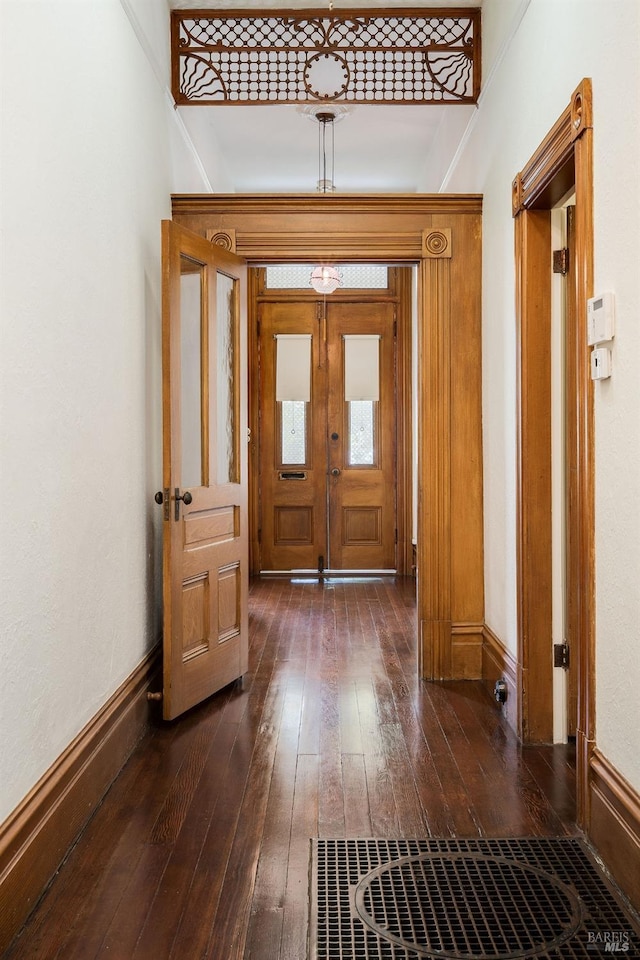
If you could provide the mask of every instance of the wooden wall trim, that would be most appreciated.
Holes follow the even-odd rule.
[[[549,209],[562,198],[574,183],[574,162],[573,145],[575,140],[592,127],[592,87],[590,78],[585,78],[575,90],[570,102],[528,162],[514,179],[512,186],[513,212],[514,217],[523,209],[529,209],[537,206]]]
[[[482,194],[376,194],[370,195],[341,193],[333,195],[327,194],[224,194],[211,194],[172,194],[172,208],[174,216],[183,216],[188,214],[225,215],[241,220],[245,216],[265,215],[270,218],[280,215],[343,215],[366,214],[387,217],[414,215],[423,222],[425,215],[440,214],[480,213],[482,209]]]
[[[595,744],[596,729],[595,702],[596,677],[595,672],[595,507],[594,392],[590,372],[590,349],[587,343],[585,317],[587,313],[587,301],[594,291],[593,130],[588,126],[574,144],[576,192],[575,231],[575,270],[574,291],[577,332],[574,345],[576,386],[573,412],[575,445],[573,469],[569,482],[569,496],[576,507],[576,523],[573,532],[580,561],[571,587],[577,603],[578,674],[577,738],[582,747],[578,754],[577,803],[577,822],[584,828],[589,819],[589,794],[588,787],[589,755]]]
[[[404,575],[411,575],[413,561],[412,552],[413,505],[412,488],[412,432],[413,428],[412,393],[412,272],[410,268],[397,268],[397,278],[398,309],[397,322],[397,458],[397,525],[398,529],[397,560],[398,572]]]
[[[250,261],[259,261],[263,263],[279,263],[300,257],[301,245],[304,250],[304,257],[313,260],[336,259],[354,262],[364,259],[373,262],[391,262],[419,259],[421,249],[421,237],[418,232],[410,233],[387,234],[383,237],[373,236],[365,232],[307,231],[297,235],[295,239],[278,233],[252,232],[238,230],[236,236],[236,253]]]
[[[574,448],[566,454],[570,461],[568,496],[572,504],[570,543],[578,561],[572,566],[571,600],[575,605],[578,643],[577,792],[577,823],[588,830],[590,793],[589,786],[590,757],[595,746],[595,636],[594,591],[595,578],[593,385],[590,379],[589,353],[584,322],[576,319],[575,337],[572,345],[576,392],[568,398],[567,416],[573,421]],[[573,186],[575,190],[575,232],[576,262],[572,284],[576,318],[583,318],[586,314],[586,299],[593,295],[593,157],[592,90],[590,78],[584,78],[574,91],[570,103],[535,153],[513,180],[512,203],[515,220],[516,248],[523,242],[525,214],[548,211]],[[533,603],[542,591],[531,582],[526,589],[520,573],[518,579],[519,604],[527,595]],[[526,276],[517,264],[516,298],[518,312],[525,292]],[[519,643],[533,642],[534,635],[525,634],[522,619],[518,625]],[[519,530],[518,563],[522,563],[525,547]],[[520,661],[517,666],[526,681],[525,665]],[[525,431],[536,430],[532,421],[525,426]],[[522,702],[522,713],[526,717],[527,703]],[[530,525],[532,536],[537,534]]]
[[[447,679],[451,677],[451,460],[450,437],[451,399],[451,364],[450,341],[451,315],[450,259],[434,257],[422,260],[421,290],[422,304],[418,346],[420,362],[418,465],[420,483],[418,529],[418,607],[421,624],[420,660],[422,676],[426,679]]]
[[[517,595],[518,625],[518,664],[521,671],[522,689],[519,734],[525,742],[551,742],[553,738],[552,659],[552,589],[551,386],[548,358],[551,335],[551,220],[549,210],[523,210],[516,220],[516,261],[518,374],[517,383],[518,424],[517,501],[518,559]]]
[[[426,220],[433,215],[479,215],[482,209],[482,197],[478,195],[429,195],[425,194],[333,195],[303,194],[279,195],[173,195],[172,200],[173,217],[196,232],[219,236],[234,235],[237,254],[252,263],[274,263],[299,260],[308,261],[331,259],[355,262],[418,262],[423,255],[423,234]],[[438,234],[447,235],[446,228]]]
[[[488,625],[484,623],[483,630],[482,671],[482,680],[489,693],[493,696],[495,683],[499,679],[504,679],[507,684],[507,699],[502,708],[503,715],[517,734],[519,710],[518,704],[520,693],[518,678],[517,660],[500,639]]]
[[[483,637],[483,623],[471,623],[453,622],[451,629],[451,674],[457,679],[478,680],[482,679]]]
[[[640,904],[640,795],[599,750],[593,749],[590,758],[590,823],[589,836],[594,846],[605,862],[612,876],[637,909]]]
[[[76,838],[85,825],[147,727],[149,708],[146,694],[150,683],[160,666],[160,646],[156,646],[72,742],[0,827],[0,954],[4,951],[22,926]]]

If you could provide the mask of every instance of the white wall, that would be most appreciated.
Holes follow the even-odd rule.
[[[637,172],[640,167],[640,4],[633,0],[536,0],[516,5],[500,0],[484,0],[484,26],[508,38],[514,23],[524,14],[485,89],[456,166],[446,181],[448,191],[484,192],[483,353],[485,500],[486,614],[488,624],[513,652],[516,645],[515,484],[515,354],[513,221],[511,215],[511,183],[570,100],[571,94],[583,77],[592,77],[594,94],[595,256],[595,290],[614,290],[618,309],[612,380],[596,385],[596,540],[597,746],[635,787],[640,789],[640,446],[640,398],[638,388],[640,361],[640,195]]]
[[[161,484],[160,219],[170,216],[170,190],[204,190],[206,185],[175,120],[165,89],[167,14],[165,0],[138,0],[125,6],[117,0],[1,0],[2,117],[0,381],[0,637],[2,684],[0,699],[0,822],[13,808],[147,653],[159,637],[160,516],[152,495]],[[136,15],[158,45],[153,59],[134,28]]]

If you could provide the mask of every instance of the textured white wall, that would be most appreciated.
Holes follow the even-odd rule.
[[[640,42],[640,6],[636,0],[531,0],[529,4],[510,5],[501,0],[484,0],[483,21],[508,38],[513,18],[525,14],[498,64],[469,128],[467,140],[447,183],[447,190],[484,192],[483,357],[485,497],[486,620],[512,651],[516,645],[515,514],[515,360],[513,240],[510,184],[570,100],[573,90],[585,75],[594,79],[595,290],[616,292],[617,326],[611,381],[596,385],[596,509],[597,745],[635,787],[640,788],[640,502],[640,408],[637,371],[640,365],[640,195],[637,174],[640,157],[640,74],[637,54]]]
[[[203,181],[172,116],[162,79],[163,50],[152,64],[120,0],[51,1],[1,0],[2,117],[0,403],[0,646],[3,667],[0,703],[0,822],[13,808],[140,661],[159,637],[160,517],[152,495],[161,484],[160,219],[170,216],[170,189],[204,189]],[[165,2],[137,1],[143,18],[160,17],[165,31],[168,17]]]

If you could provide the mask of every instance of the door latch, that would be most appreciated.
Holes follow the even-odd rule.
[[[179,488],[175,488],[175,520],[178,521],[180,517],[180,501],[183,501],[186,506],[190,505],[193,499],[191,493],[187,490],[182,496],[179,491]]]
[[[165,488],[162,490],[155,493],[154,500],[159,505],[163,505],[163,519],[167,522],[170,518],[170,492],[169,488]]]

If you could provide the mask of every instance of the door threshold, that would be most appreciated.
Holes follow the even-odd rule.
[[[338,570],[334,569],[327,569],[321,572],[316,569],[305,569],[277,570],[261,570],[258,574],[262,577],[270,577],[295,578],[301,580],[341,580],[348,579],[352,581],[356,578],[363,580],[397,576],[397,569],[367,569],[363,570],[355,569]]]

